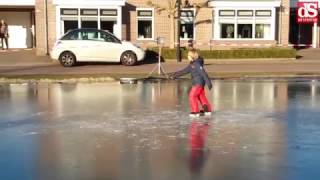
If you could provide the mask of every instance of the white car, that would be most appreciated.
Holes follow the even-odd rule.
[[[95,29],[76,29],[67,33],[61,38],[56,42],[50,54],[52,59],[59,60],[60,64],[66,67],[70,67],[76,64],[76,62],[120,62],[124,65],[130,66],[134,65],[139,61],[143,60],[145,56],[145,51],[141,48],[129,42],[121,41],[112,34],[106,31]]]

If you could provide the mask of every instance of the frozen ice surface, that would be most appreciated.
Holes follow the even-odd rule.
[[[130,84],[110,83],[70,84],[16,84],[0,86],[0,179],[49,180],[89,179],[172,180],[205,179],[284,180],[317,179],[320,175],[318,168],[320,164],[320,129],[320,105],[320,89],[318,80],[276,81],[270,80],[234,81],[215,81],[213,91],[205,91],[215,111],[211,116],[204,116],[197,118],[189,118],[188,92],[190,88],[189,81],[177,81]]]

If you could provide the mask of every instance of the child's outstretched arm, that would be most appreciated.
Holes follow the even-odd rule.
[[[191,71],[191,67],[189,64],[187,67],[179,71],[172,73],[171,77],[173,78],[171,79],[175,79],[186,74],[190,73]]]

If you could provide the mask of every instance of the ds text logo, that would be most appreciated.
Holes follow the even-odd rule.
[[[318,2],[297,2],[297,13],[296,11],[297,19],[297,23],[299,24],[303,24],[314,23],[318,22]]]

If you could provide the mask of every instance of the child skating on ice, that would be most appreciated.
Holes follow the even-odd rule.
[[[211,106],[205,95],[205,88],[204,90],[205,85],[207,85],[210,91],[212,87],[212,84],[203,66],[203,59],[199,57],[198,51],[194,49],[190,49],[188,53],[188,59],[190,63],[187,67],[179,71],[172,73],[170,73],[170,77],[171,79],[175,79],[179,77],[189,73],[191,74],[192,84],[192,88],[190,92],[189,91],[189,95],[190,111],[191,109],[190,116],[192,117],[196,117],[200,116],[200,112],[199,110],[198,103],[199,101],[202,106],[204,115],[211,115],[211,110],[212,112]]]

